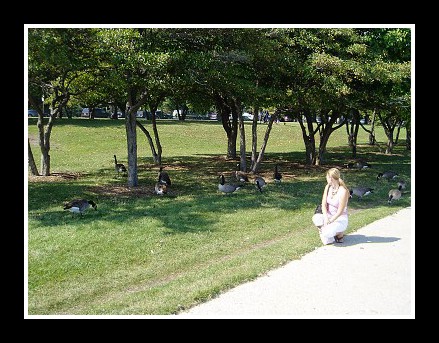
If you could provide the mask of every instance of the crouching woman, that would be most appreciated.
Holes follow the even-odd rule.
[[[347,206],[350,193],[348,188],[344,182],[340,177],[340,171],[336,168],[332,168],[327,171],[326,176],[327,183],[324,190],[321,203],[322,213],[315,213],[312,219],[314,224],[318,227],[321,240],[324,245],[335,243],[343,243],[344,232],[347,228],[348,224],[348,213]]]

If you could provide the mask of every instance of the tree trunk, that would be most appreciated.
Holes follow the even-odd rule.
[[[252,138],[251,157],[251,161],[250,165],[252,166],[256,164],[257,156],[257,151],[256,153],[257,147],[257,129],[258,121],[259,107],[255,107],[254,110],[254,115],[252,123]]]
[[[151,108],[152,122],[152,126],[155,139],[156,146],[157,150],[157,153],[155,157],[155,162],[159,165],[161,165],[162,161],[162,149],[159,137],[157,126],[156,117],[156,113],[157,107],[153,107],[155,108]]]
[[[351,117],[351,124],[348,123],[348,120],[346,123],[347,127],[350,127],[350,130],[348,130],[348,136],[349,146],[351,147],[352,153],[352,158],[356,158],[357,157],[356,152],[357,154],[357,141],[360,122],[360,113],[358,109],[352,109],[351,112],[352,116]]]
[[[41,175],[46,176],[50,176],[51,158],[49,153],[50,149],[50,138],[55,118],[56,113],[54,113],[49,116],[48,122],[45,128],[44,127],[42,114],[39,114],[39,118],[37,124],[39,131],[39,142],[41,153]]]
[[[151,136],[148,130],[137,120],[136,119],[136,124],[146,136],[149,143],[154,163],[158,163],[158,156]]]
[[[357,156],[357,140],[358,136],[359,124],[357,123],[353,123],[351,126],[351,135],[350,133],[351,139],[351,144],[352,158],[354,158],[354,160]]]
[[[411,129],[407,127],[406,128],[406,148],[407,150],[411,150]]]
[[[50,156],[47,150],[42,149],[41,160],[41,175],[45,176],[49,176],[50,174]]]
[[[51,132],[54,122],[54,114],[52,113],[49,117],[48,122],[46,128],[44,126],[44,122],[43,113],[38,104],[35,98],[30,95],[29,94],[28,99],[32,106],[38,110],[38,119],[37,123],[38,131],[38,141],[41,153],[41,170],[40,175],[45,176],[50,176],[50,157],[49,153],[50,147],[50,136]]]
[[[277,113],[275,112],[271,117],[268,123],[268,124],[263,141],[258,157],[256,161],[251,167],[251,172],[255,174],[258,172],[260,165],[263,160],[264,155],[266,147],[268,143],[270,133],[274,121],[277,117]]]
[[[332,129],[330,124],[324,124],[325,126],[323,130],[323,134],[321,135],[320,142],[318,150],[318,153],[315,159],[315,165],[320,165],[324,164],[324,153],[326,149],[327,143],[329,139],[331,132]]]
[[[314,165],[316,162],[316,156],[315,139],[314,134],[315,136],[315,132],[313,129],[312,118],[308,112],[298,113],[297,119],[301,128],[302,136],[303,141],[305,146],[305,163],[308,165]],[[306,126],[303,121],[303,118],[305,118]]]
[[[125,122],[127,140],[128,170],[128,187],[138,187],[137,161],[137,146],[136,123],[136,111],[133,110],[133,108],[129,108],[126,115]]]
[[[235,100],[220,93],[215,93],[214,96],[215,105],[220,115],[222,124],[227,136],[227,158],[236,159],[236,144],[238,129],[238,118],[236,108],[237,108]]]
[[[392,154],[394,145],[393,137],[389,137],[386,146],[386,150],[385,154]]]
[[[236,145],[238,130],[238,122],[237,117],[233,115],[233,111],[232,113],[232,117],[231,122],[228,118],[227,120],[230,124],[229,125],[230,129],[228,132],[228,136],[227,134],[228,140],[227,157],[230,158],[234,159],[238,156],[236,156],[237,149]]]
[[[51,164],[49,150],[50,152],[50,139],[52,130],[56,119],[65,107],[71,97],[68,91],[59,93],[51,103],[51,109],[50,114],[48,118],[46,127],[44,127],[44,123],[43,112],[39,107],[37,100],[29,94],[28,99],[31,104],[34,108],[38,109],[38,119],[37,124],[39,135],[39,144],[41,152],[41,175],[46,176],[50,176],[50,170]]]
[[[233,116],[231,120],[229,117],[231,112],[226,112],[224,108],[223,108],[219,110],[221,117],[222,124],[227,136],[227,158],[232,158],[232,159],[236,158],[236,150],[237,130],[237,118],[233,118]]]
[[[392,119],[392,118],[387,117],[383,117],[379,112],[378,115],[377,113],[378,117],[379,118],[382,125],[387,138],[385,154],[392,154],[394,145],[394,137],[393,139],[394,134],[395,124]]]
[[[245,133],[244,122],[242,117],[242,113],[238,113],[238,124],[240,135],[240,167],[242,171],[246,171],[246,146]]]
[[[375,124],[376,111],[374,110],[372,115],[371,128],[371,133],[369,135],[369,145],[375,145],[376,141],[374,132]]]
[[[324,164],[324,153],[331,134],[335,130],[343,125],[343,123],[334,128],[333,126],[337,121],[340,116],[340,112],[333,109],[330,120],[326,120],[328,119],[327,112],[325,115],[325,119],[319,145],[318,154],[315,160],[315,165],[320,165]],[[357,135],[355,131],[354,136]]]
[[[30,167],[31,171],[31,174],[35,176],[39,176],[39,173],[37,168],[35,162],[31,148],[30,143],[28,138],[28,163]]]

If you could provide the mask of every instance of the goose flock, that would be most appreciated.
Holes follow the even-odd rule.
[[[220,181],[218,185],[218,190],[222,193],[226,194],[230,194],[242,188],[247,184],[251,182],[254,183],[255,188],[261,193],[262,193],[267,184],[266,180],[262,176],[256,175],[253,177],[249,176],[246,172],[240,170],[240,165],[238,162],[237,166],[237,170],[234,171],[235,178],[236,182],[226,182],[224,174],[219,175]],[[273,180],[277,183],[281,182],[282,175],[279,171],[278,166],[276,164],[273,176]],[[252,181],[249,180],[252,179]]]
[[[221,173],[219,177],[218,191],[223,194],[232,194],[244,187],[246,184],[253,183],[258,192],[263,193],[267,185],[267,181],[260,175],[255,175],[251,176],[240,168],[239,162],[237,168],[234,172],[234,180],[226,181],[225,173]],[[389,190],[387,196],[387,203],[391,204],[402,197],[407,186],[405,181],[399,178],[399,173],[389,170],[377,173],[376,181],[385,180],[390,181],[397,180],[397,187]],[[97,210],[97,204],[92,200],[82,198],[78,198],[70,201],[64,204],[62,209],[82,215],[90,208]],[[168,172],[164,171],[164,167],[160,166],[154,186],[153,194],[162,196],[168,194],[170,188],[172,184]],[[362,186],[354,186],[350,188],[350,198],[356,197],[359,201],[374,194],[376,187],[360,185]],[[357,162],[349,162],[343,166],[348,169],[365,169],[373,167],[368,162],[362,161]],[[114,156],[114,168],[117,174],[127,175],[127,169],[123,163],[118,162],[116,154]],[[279,184],[282,182],[282,174],[280,173],[278,164],[274,165],[273,182]]]

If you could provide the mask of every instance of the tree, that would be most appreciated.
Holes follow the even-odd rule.
[[[334,126],[346,113],[349,107],[350,95],[351,90],[345,80],[345,75],[349,70],[349,55],[348,51],[350,46],[355,43],[356,37],[352,29],[287,29],[274,32],[272,37],[278,41],[283,53],[284,65],[278,74],[277,86],[284,89],[283,96],[278,99],[278,108],[280,112],[294,115],[300,126],[305,147],[305,155],[306,163],[318,165],[322,163],[326,145],[332,132],[342,126]],[[316,134],[320,135],[320,146],[316,147]],[[317,113],[322,120],[315,128]]]
[[[383,127],[387,137],[386,150],[385,154],[391,154],[393,149],[394,141],[394,129],[404,122],[409,123],[410,114],[411,68],[411,30],[402,28],[390,29],[384,28],[382,29],[358,29],[359,33],[367,43],[369,48],[369,54],[371,62],[365,65],[367,73],[367,78],[366,82],[368,93],[364,98],[363,104],[366,108],[374,111]],[[408,141],[410,141],[410,128],[408,125]]]
[[[172,60],[172,47],[169,42],[169,31],[151,28],[114,29],[99,29],[100,55],[105,62],[112,79],[119,80],[117,84],[127,97],[125,113],[125,124],[127,139],[128,171],[128,187],[134,187],[138,186],[137,163],[137,132],[135,128],[139,127],[147,136],[155,162],[161,165],[161,157],[162,151],[155,116],[155,112],[159,104],[170,94],[169,87],[170,69],[173,65]],[[149,105],[151,111],[154,141],[149,132],[136,118],[137,110],[145,104]],[[114,96],[119,98],[121,93]]]
[[[41,175],[46,176],[50,175],[50,137],[56,118],[60,117],[71,96],[85,92],[87,87],[81,82],[81,78],[96,71],[96,59],[90,54],[89,48],[93,53],[95,29],[56,29],[30,28],[28,32],[28,101],[39,113],[37,124],[39,133],[39,145],[41,152]],[[39,100],[42,96],[50,101],[51,112],[45,126],[43,118],[43,112]],[[100,75],[95,74],[97,81]]]
[[[397,95],[403,95],[396,90],[407,90],[405,81],[409,75],[406,62],[390,60],[388,56],[397,54],[386,54],[377,48],[376,41],[382,36],[372,29],[364,31],[352,29],[291,29],[277,32],[277,39],[285,45],[286,61],[290,63],[282,76],[283,83],[286,90],[281,109],[286,112],[294,113],[301,126],[306,152],[306,163],[321,165],[326,145],[332,132],[342,126],[343,120],[351,118],[354,125],[358,125],[358,111],[379,109],[381,105],[386,104],[383,108],[390,109],[390,103],[384,99],[395,99]],[[351,133],[347,130],[354,157],[356,154],[356,136],[358,129],[352,128]],[[315,113],[321,114],[322,122],[317,124],[317,129],[314,129]],[[314,136],[317,132],[320,136],[320,144],[318,149],[314,146],[316,141]],[[333,126],[340,121],[339,125]]]
[[[240,150],[241,168],[245,168],[245,133],[244,126],[239,123],[239,118],[242,113],[245,103],[254,103],[255,81],[253,66],[253,56],[256,52],[251,49],[262,39],[259,30],[231,29],[182,29],[176,31],[174,37],[178,37],[180,51],[184,51],[186,57],[184,61],[185,65],[181,72],[192,85],[191,94],[186,93],[192,103],[201,104],[205,108],[209,108],[204,99],[209,99],[215,106],[220,118],[227,137],[227,157],[233,159],[237,158],[237,139],[240,131]]]

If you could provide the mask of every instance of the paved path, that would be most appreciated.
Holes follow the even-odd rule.
[[[381,219],[347,235],[343,243],[319,247],[299,260],[294,261],[255,280],[238,286],[210,301],[178,314],[179,318],[341,318],[399,318],[414,319],[414,280],[415,268],[414,259],[415,247],[414,222],[411,208],[406,208],[391,216]]]

